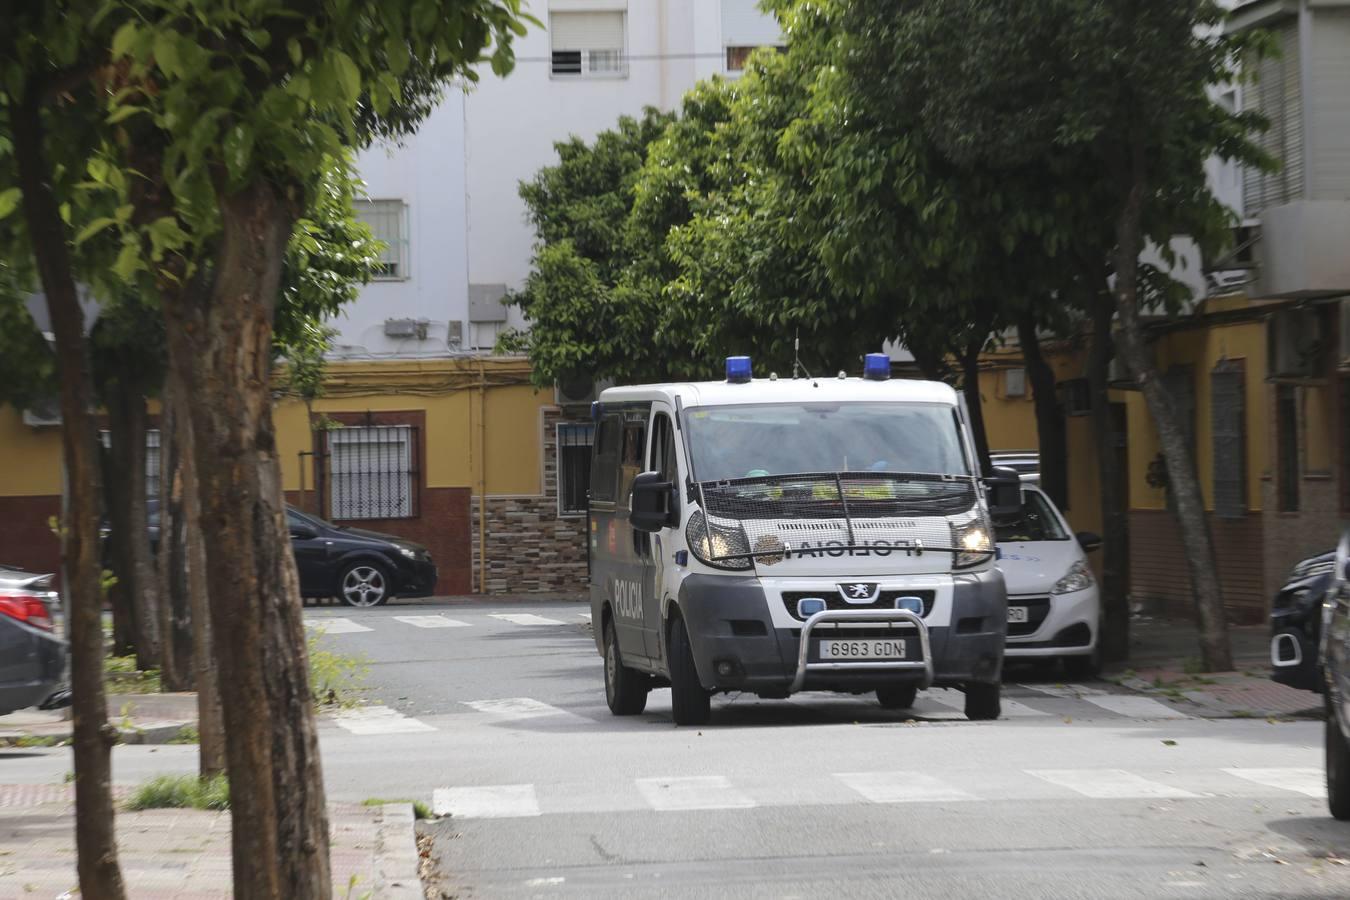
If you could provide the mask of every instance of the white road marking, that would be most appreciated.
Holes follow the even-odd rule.
[[[1071,769],[1067,770],[1024,770],[1029,774],[1054,784],[1068,788],[1090,798],[1099,799],[1196,798],[1200,795],[1167,785],[1148,780],[1127,771],[1115,769]]]
[[[407,615],[405,616],[393,616],[395,620],[421,628],[437,628],[470,627],[470,623],[450,618],[440,615]]]
[[[534,786],[530,784],[442,788],[433,791],[433,810],[436,815],[449,815],[461,818],[500,818],[531,817],[541,815]]]
[[[561,621],[533,614],[519,613],[521,614],[490,614],[489,617],[509,622],[513,624],[522,625],[560,625],[565,624]]]
[[[1252,782],[1317,798],[1325,798],[1327,791],[1326,779],[1322,768],[1224,768],[1224,772]]]
[[[465,705],[484,713],[508,720],[532,718],[555,715],[574,715],[564,710],[530,698],[505,698],[501,699],[470,701],[460,701]]]
[[[910,771],[891,771],[884,772],[840,773],[833,776],[871,802],[880,803],[953,801],[969,801],[977,799],[974,795],[959,789],[936,777],[922,773]]]
[[[652,808],[659,811],[702,810],[744,808],[755,807],[755,802],[735,788],[725,776],[691,776],[687,777],[643,778],[635,780],[637,787]]]
[[[965,696],[961,691],[949,688],[932,688],[919,696],[926,696],[941,704],[963,712]],[[1001,718],[1044,717],[1053,715],[1052,713],[1041,711],[1009,699],[1005,696],[1001,700]]]
[[[1105,691],[1093,687],[1077,685],[1049,684],[1021,684],[1017,686],[1044,694],[1065,699],[1080,699],[1098,695],[1105,695]]]
[[[334,717],[336,724],[354,734],[363,735],[372,735],[404,733],[433,732],[437,729],[421,721],[404,715],[384,706],[371,706],[339,711]]]
[[[374,630],[369,627],[359,624],[348,618],[340,617],[320,617],[303,619],[303,626],[321,631],[325,634],[336,634],[366,632]]]
[[[1194,717],[1150,698],[1141,696],[1117,694],[1103,694],[1082,697],[1082,699],[1099,707],[1130,718],[1145,719],[1189,719]]]

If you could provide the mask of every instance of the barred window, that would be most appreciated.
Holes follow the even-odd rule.
[[[412,518],[417,516],[417,477],[418,429],[412,426],[352,426],[340,428],[327,433],[330,473],[330,515],[335,520]]]
[[[1221,518],[1238,519],[1246,513],[1245,395],[1244,366],[1241,360],[1226,360],[1219,363],[1211,373],[1211,400],[1213,499],[1215,515]]]
[[[384,244],[376,267],[375,278],[379,280],[403,280],[410,277],[407,206],[400,199],[353,200],[353,208],[358,218],[370,228],[375,238]]]
[[[146,435],[145,471],[146,477],[146,496],[150,499],[159,499],[161,466],[160,445],[160,432],[156,429],[147,429]],[[106,450],[111,449],[111,432],[103,428],[99,435],[102,447]]]
[[[558,513],[562,517],[584,515],[588,512],[588,494],[590,486],[591,460],[595,428],[592,423],[559,423],[556,428]]]

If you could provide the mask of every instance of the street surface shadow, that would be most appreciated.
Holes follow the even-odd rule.
[[[1339,821],[1325,814],[1306,817],[1278,819],[1265,823],[1271,831],[1299,843],[1310,857],[1317,859],[1333,859],[1346,861],[1337,865],[1350,865],[1350,822]]]
[[[1174,741],[1179,745],[1188,739],[1205,738],[1221,738],[1225,741],[1250,743],[1266,746],[1273,744],[1306,747],[1316,744],[1319,748],[1323,740],[1320,731],[1311,737],[1305,729],[1290,726],[1305,724],[1305,720],[1271,722],[1261,719],[1223,719],[1197,718],[1187,719],[1114,720],[1116,724],[1131,724],[1142,726],[1123,730],[1119,736],[1133,740],[1149,741],[1167,746],[1166,741]],[[1113,724],[1111,720],[1075,720],[1086,727]],[[1196,730],[1197,722],[1213,727]],[[1236,722],[1243,723],[1238,727],[1229,727]]]

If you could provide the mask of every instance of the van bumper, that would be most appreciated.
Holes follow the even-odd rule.
[[[716,691],[746,691],[771,696],[787,696],[797,674],[801,627],[775,628],[765,592],[756,578],[691,575],[681,585],[678,601],[690,638],[696,668],[703,687]],[[971,683],[991,683],[1000,681],[1006,630],[1006,600],[1002,574],[992,569],[987,572],[955,575],[951,625],[928,628],[933,686],[955,686]],[[808,671],[799,689],[864,693],[886,685],[911,684],[927,687],[928,673],[921,668]]]

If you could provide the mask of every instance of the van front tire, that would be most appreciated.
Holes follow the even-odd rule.
[[[650,688],[650,680],[624,665],[618,645],[615,627],[612,621],[606,621],[604,630],[606,700],[610,710],[615,716],[628,716],[640,714],[645,708]]]
[[[676,618],[671,626],[669,648],[672,715],[676,725],[705,725],[710,719],[710,694],[700,683],[687,630],[682,618]]]
[[[965,687],[964,712],[968,720],[975,721],[995,720],[1001,715],[1001,683],[968,683]]]
[[[1342,732],[1334,710],[1329,699],[1325,727],[1325,760],[1329,810],[1335,819],[1343,821],[1350,820],[1350,746]]]
[[[909,683],[908,685],[890,685],[879,687],[876,691],[877,698],[881,706],[886,709],[911,709],[916,701],[918,687]]]

